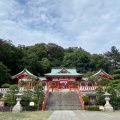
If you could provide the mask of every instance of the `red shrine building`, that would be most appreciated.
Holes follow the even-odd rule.
[[[23,81],[27,82],[27,86],[32,86],[32,82],[34,79],[36,83],[41,84],[48,89],[48,87],[51,87],[51,84],[54,83],[54,88],[59,89],[64,88],[68,89],[77,87],[78,86],[83,87],[81,86],[85,87],[94,86],[98,86],[98,84],[96,83],[93,84],[90,80],[87,79],[89,78],[85,78],[84,79],[83,74],[77,73],[76,69],[74,68],[66,68],[62,67],[64,68],[52,68],[51,73],[48,73],[44,75],[46,77],[38,77],[34,75],[26,69],[25,69],[19,73],[13,76],[12,75],[12,79],[17,81],[18,83],[18,84],[22,81]],[[101,76],[109,79],[113,79],[112,76],[111,76],[108,74],[102,69],[100,69],[97,73],[91,76],[91,78],[95,79],[93,78],[96,76]]]
[[[19,73],[11,77],[14,81],[15,79],[18,84],[18,86],[22,87],[24,87],[20,84],[22,80],[23,81],[27,83],[26,86],[33,87],[33,82],[34,80],[35,84],[42,84],[43,87],[46,92],[48,89],[53,87],[53,88],[58,90],[61,89],[67,89],[72,90],[70,89],[76,88],[80,90],[83,95],[87,95],[89,98],[90,103],[94,103],[96,98],[96,95],[95,90],[99,83],[95,82],[94,83],[87,78],[85,78],[84,79],[83,74],[77,73],[76,69],[74,68],[66,68],[62,67],[64,68],[52,68],[51,73],[48,73],[43,76],[45,77],[38,77],[34,75],[26,69],[25,69]],[[107,78],[111,80],[114,79],[102,69],[101,68],[98,72],[91,76],[94,80],[94,77],[99,76]]]

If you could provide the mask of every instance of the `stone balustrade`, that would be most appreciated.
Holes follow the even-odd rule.
[[[5,92],[9,91],[9,88],[0,88],[0,92],[3,93],[7,93]]]
[[[80,86],[80,91],[84,92],[85,91],[96,91],[94,90],[98,87],[96,86]],[[7,93],[8,90],[9,92],[9,88],[0,88],[0,92],[3,93]],[[25,88],[24,87],[20,87],[19,90],[19,91],[23,91]],[[47,87],[45,87],[44,89],[46,92],[47,88]]]
[[[80,91],[96,91],[94,90],[98,87],[96,86],[80,86]]]

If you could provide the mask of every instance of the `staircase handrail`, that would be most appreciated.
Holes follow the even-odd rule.
[[[78,85],[78,93],[80,100],[83,111],[85,108],[84,99],[83,101],[82,93],[80,91],[80,87]]]
[[[47,90],[45,95],[44,98],[42,105],[42,111],[44,111],[47,100],[49,95],[49,91],[50,87],[48,87],[48,90]]]

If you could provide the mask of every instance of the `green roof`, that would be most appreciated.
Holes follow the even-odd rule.
[[[44,77],[39,77],[40,82],[41,81],[43,81],[48,80]]]
[[[52,68],[52,69],[51,73],[48,73],[44,75],[46,76],[82,76],[82,74],[78,73],[77,72],[75,68],[66,68],[62,67],[64,68]]]
[[[24,70],[17,74],[13,76],[12,75],[12,79],[14,79],[23,74],[23,73],[27,73],[27,74],[36,78],[38,77],[34,75],[25,68]]]
[[[91,77],[100,76],[105,77],[109,79],[113,79],[112,76],[107,73],[102,69],[101,68],[98,72],[91,76]]]

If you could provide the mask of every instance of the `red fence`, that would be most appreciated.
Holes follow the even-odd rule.
[[[83,111],[85,109],[85,105],[82,97],[82,93],[80,91],[80,87],[78,85],[78,93],[81,104]]]
[[[48,90],[46,92],[42,105],[42,109],[44,112],[45,107],[49,94],[49,87]]]

